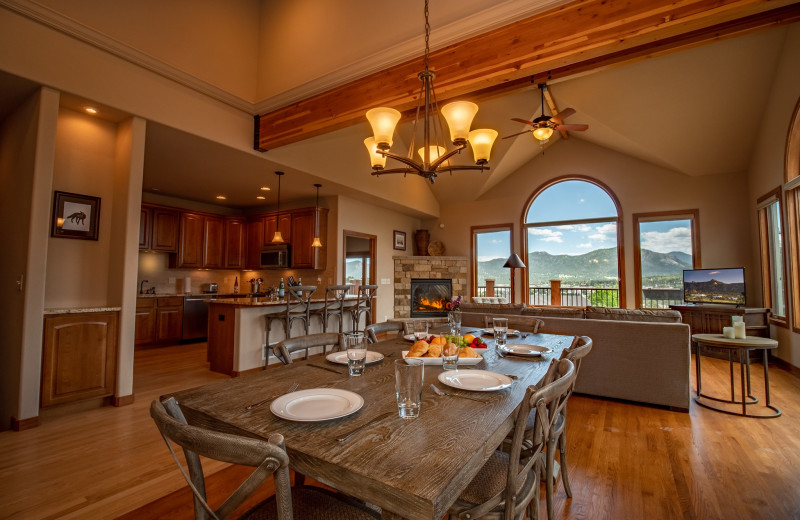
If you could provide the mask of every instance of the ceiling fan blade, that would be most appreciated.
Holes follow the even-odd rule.
[[[531,125],[534,125],[535,123],[530,121],[518,118],[511,118],[512,121],[514,121]]]
[[[520,132],[507,136],[501,138],[504,139],[505,139],[517,136],[523,134],[531,132],[531,130],[526,130],[524,131]]]
[[[561,124],[564,119],[576,113],[576,111],[572,108],[567,108],[550,118],[557,124]]]
[[[577,131],[584,131],[588,129],[588,124],[560,124],[555,127],[556,130]]]

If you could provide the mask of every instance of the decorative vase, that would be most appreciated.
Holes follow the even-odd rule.
[[[415,256],[428,256],[428,248],[430,237],[429,231],[425,229],[415,230]]]

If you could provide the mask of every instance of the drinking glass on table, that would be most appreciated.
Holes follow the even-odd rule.
[[[428,320],[418,320],[413,323],[414,327],[413,332],[415,336],[416,340],[427,339],[428,335]]]
[[[450,311],[448,314],[448,321],[450,328],[450,335],[460,335],[461,324],[462,318],[461,311]]]
[[[492,323],[495,345],[497,347],[506,345],[506,340],[508,328],[508,318],[493,318]]]
[[[405,419],[412,419],[418,417],[420,412],[421,396],[424,380],[424,365],[421,359],[408,358],[404,359],[394,360],[395,381],[396,397],[398,409],[399,417]]]
[[[444,370],[457,370],[457,366],[460,350],[459,346],[461,343],[461,337],[457,332],[452,342],[447,342],[442,348],[442,364]]]
[[[363,375],[367,353],[367,343],[363,333],[358,333],[350,333],[345,336],[345,341],[348,363],[349,375],[354,376],[359,376]]]

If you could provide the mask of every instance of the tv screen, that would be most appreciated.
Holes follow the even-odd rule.
[[[722,269],[707,269],[683,270],[683,281],[684,301],[690,303],[711,303],[745,305],[745,291],[744,268],[726,268]]]

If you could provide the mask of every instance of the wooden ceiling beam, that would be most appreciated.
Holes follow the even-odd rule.
[[[565,77],[709,42],[744,32],[800,20],[800,0],[578,0],[432,52],[429,65],[436,73],[435,87],[439,104],[455,98],[467,98],[474,101],[498,96],[529,85]],[[263,151],[296,142],[365,121],[364,113],[372,107],[389,106],[404,112],[412,111],[416,107],[420,83],[416,75],[422,68],[422,59],[416,58],[255,118],[255,148]]]

